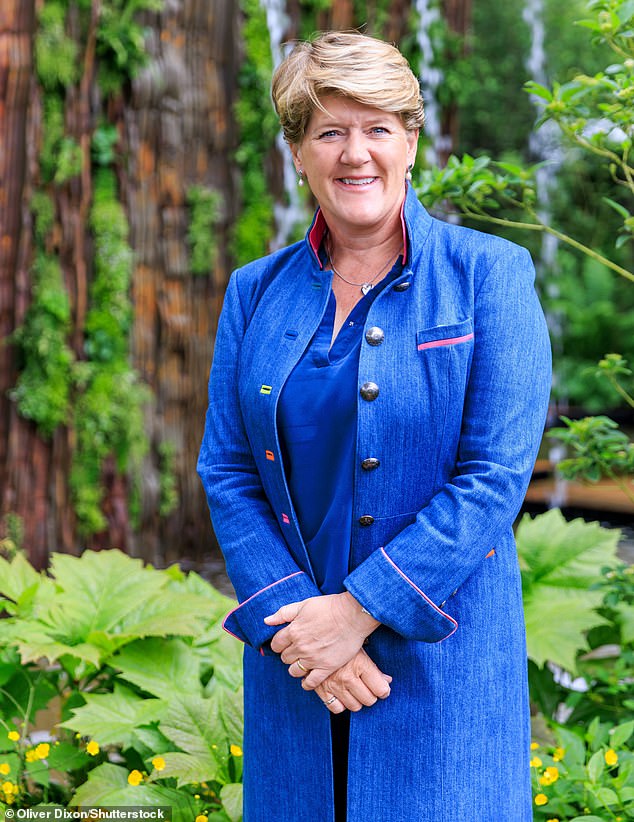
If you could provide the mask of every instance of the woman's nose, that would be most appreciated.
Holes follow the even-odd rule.
[[[370,157],[367,140],[364,134],[352,131],[348,135],[342,150],[341,159],[344,164],[357,166],[369,161]]]

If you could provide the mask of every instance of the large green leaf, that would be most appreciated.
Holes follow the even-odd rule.
[[[229,743],[221,720],[218,702],[214,699],[206,699],[196,695],[179,695],[170,702],[166,718],[161,721],[159,730],[184,752],[201,761],[205,761],[211,756],[215,762],[218,770],[216,778],[223,782],[229,781],[228,772],[228,753]]]
[[[136,786],[129,785],[127,781],[128,773],[124,768],[109,763],[105,763],[90,771],[87,780],[77,791],[71,801],[71,806],[94,807],[172,807],[172,822],[193,822],[198,812],[197,806],[192,796],[185,792],[155,784],[143,784]]]
[[[190,693],[199,694],[201,690],[199,671],[199,661],[192,651],[182,640],[151,638],[137,641],[123,649],[118,655],[111,660],[111,664],[119,670],[121,677],[155,696],[169,700],[176,694]]]
[[[218,764],[211,751],[201,754],[193,755],[182,752],[166,752],[162,754],[165,764],[165,768],[159,772],[153,771],[150,778],[161,779],[171,777],[176,778],[178,786],[214,781],[218,779]]]
[[[43,574],[36,571],[22,554],[17,553],[10,563],[0,556],[0,597],[6,597],[12,603],[0,602],[0,610],[3,608],[22,617],[29,615],[35,601],[45,601],[50,598],[53,588],[51,580]]]
[[[60,725],[95,739],[101,746],[115,744],[125,747],[130,745],[137,726],[160,720],[166,714],[167,708],[166,703],[159,699],[144,699],[119,683],[115,683],[114,692],[110,694],[85,694],[86,705],[73,709],[73,716]]]
[[[221,800],[224,808],[232,822],[242,822],[243,795],[242,784],[234,783],[230,783],[222,787],[220,794]]]
[[[580,519],[568,523],[560,512],[555,509],[534,518],[524,516],[517,530],[517,544],[521,563],[528,650],[529,657],[541,666],[548,660],[568,670],[574,671],[578,652],[587,648],[586,633],[592,627],[606,622],[596,611],[602,600],[602,593],[588,589],[600,580],[600,568],[615,561],[619,532],[602,528],[597,523],[587,523]]]

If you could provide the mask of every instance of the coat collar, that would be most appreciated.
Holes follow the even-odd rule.
[[[419,201],[412,185],[406,182],[406,194],[401,209],[401,221],[403,233],[404,257],[404,265],[411,267],[427,236],[433,220]],[[308,249],[317,266],[322,269],[323,265],[319,252],[324,235],[327,229],[327,224],[321,209],[319,207],[306,234],[305,241]]]

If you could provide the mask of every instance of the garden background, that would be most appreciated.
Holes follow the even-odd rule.
[[[634,509],[633,381],[628,362],[634,358],[633,194],[634,0],[366,0],[3,0],[0,16],[0,600],[4,615],[0,637],[0,809],[41,804],[167,805],[182,819],[239,820],[241,762],[240,647],[219,629],[229,592],[194,469],[206,404],[206,385],[217,319],[231,268],[302,236],[314,204],[298,187],[269,102],[268,83],[287,41],[324,29],[357,27],[399,44],[421,79],[428,117],[413,181],[424,204],[439,216],[505,235],[531,248],[553,341],[555,372],[549,428],[525,508],[532,513],[517,526],[526,608],[535,732],[533,771],[537,820],[634,820],[634,579],[631,568]]]

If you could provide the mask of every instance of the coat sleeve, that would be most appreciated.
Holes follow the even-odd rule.
[[[279,630],[279,626],[267,626],[262,620],[284,604],[318,595],[319,591],[310,577],[300,569],[288,550],[279,525],[265,495],[245,429],[240,407],[238,388],[238,370],[241,343],[247,324],[238,289],[236,271],[230,280],[219,322],[209,383],[209,401],[204,434],[197,465],[197,469],[205,490],[215,532],[226,562],[227,572],[236,591],[240,604],[225,619],[224,626],[227,631],[264,654],[273,635]]]
[[[474,319],[474,353],[464,401],[462,424],[454,475],[418,514],[415,521],[385,545],[371,553],[344,581],[345,586],[375,618],[407,638],[429,642],[440,641],[455,632],[458,623],[441,609],[445,602],[495,546],[500,533],[509,532],[523,501],[543,432],[551,381],[551,361],[548,331],[534,288],[534,268],[527,250],[513,246],[489,268],[475,296]]]

